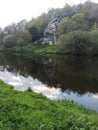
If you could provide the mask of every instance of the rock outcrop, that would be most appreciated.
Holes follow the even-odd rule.
[[[56,34],[58,27],[58,23],[60,22],[61,18],[60,16],[59,16],[54,12],[51,18],[50,19],[49,23],[47,27],[44,32],[44,43],[50,44],[51,45],[55,43],[56,41]]]

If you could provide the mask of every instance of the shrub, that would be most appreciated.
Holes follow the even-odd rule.
[[[63,51],[67,53],[76,54],[92,54],[90,53],[95,54],[97,54],[98,52],[98,31],[93,31],[89,32],[83,31],[77,30],[79,31],[75,31],[65,35],[65,34],[60,36],[58,42],[59,47],[61,51]]]
[[[16,44],[17,43],[16,38],[14,35],[10,34],[9,34],[5,36],[3,40],[4,46],[6,48],[13,48]]]

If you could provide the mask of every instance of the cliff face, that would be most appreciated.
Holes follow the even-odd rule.
[[[49,44],[54,44],[56,40],[56,34],[58,26],[59,21],[60,23],[61,17],[59,16],[54,12],[51,18],[50,19],[49,23],[47,27],[44,32],[44,41],[45,39],[48,43],[49,41]]]

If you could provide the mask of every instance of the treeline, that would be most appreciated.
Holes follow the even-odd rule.
[[[44,37],[44,31],[46,28],[53,13],[54,12],[59,16],[61,17],[61,20],[58,26],[57,34],[57,44],[60,50],[61,51],[65,52],[79,53],[84,53],[87,51],[92,53],[92,52],[96,53],[98,50],[97,51],[98,37],[98,4],[89,0],[82,4],[81,2],[80,4],[71,6],[67,4],[61,10],[60,8],[56,9],[50,9],[47,14],[45,13],[35,19],[36,18],[32,18],[28,23],[26,20],[23,20],[16,24],[12,24],[7,26],[3,29],[0,29],[0,49],[4,49],[21,47],[22,49],[22,46],[33,45],[34,42],[39,40],[40,38]]]
[[[66,53],[79,54],[98,54],[98,4],[90,1],[86,1],[84,4],[80,4],[76,6],[72,6],[66,5],[66,7],[64,7],[68,9],[68,11],[67,13],[60,22],[59,25],[57,35],[58,33],[58,42],[60,49],[61,50]],[[68,16],[66,15],[69,14]]]
[[[0,49],[7,49],[20,46],[20,47],[25,46],[29,44],[31,44],[35,42],[35,41],[41,39],[39,38],[43,37],[43,33],[45,29],[48,24],[49,18],[49,13],[47,14],[43,14],[37,18],[36,19],[32,19],[32,20],[28,22],[25,20],[23,20],[16,24],[12,24],[7,26],[3,29],[0,28]]]
[[[1,51],[3,49],[11,49],[9,48],[13,49],[15,46],[16,48],[20,46],[20,47],[30,45],[28,44],[32,44],[36,41],[43,37],[44,37],[44,31],[48,24],[49,20],[50,16],[51,18],[52,13],[51,9],[47,14],[44,13],[40,16],[35,19],[33,17],[28,23],[25,19],[16,24],[14,23],[9,25],[4,28],[5,29],[0,28],[0,47]]]

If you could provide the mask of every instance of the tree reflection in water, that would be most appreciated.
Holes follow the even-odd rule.
[[[76,95],[79,97],[85,95],[88,97],[92,97],[98,99],[98,98],[96,98],[98,94],[98,57],[96,56],[59,56],[54,58],[40,57],[37,56],[37,59],[36,57],[28,58],[24,56],[19,56],[4,54],[0,54],[0,76],[1,80],[3,75],[4,77],[4,72],[6,72],[6,80],[7,80],[12,77],[14,80],[16,76],[16,81],[18,85],[18,89],[23,89],[21,90],[27,89],[30,85],[32,86],[33,84],[33,90],[41,92],[42,90],[44,91],[48,94],[49,93],[53,93],[54,97],[54,98],[61,99],[65,97],[69,97],[67,96],[72,94],[74,99],[75,96],[74,95]],[[8,72],[9,73],[11,77],[7,76]],[[23,87],[25,88],[20,88]],[[46,89],[47,87],[47,91]]]

